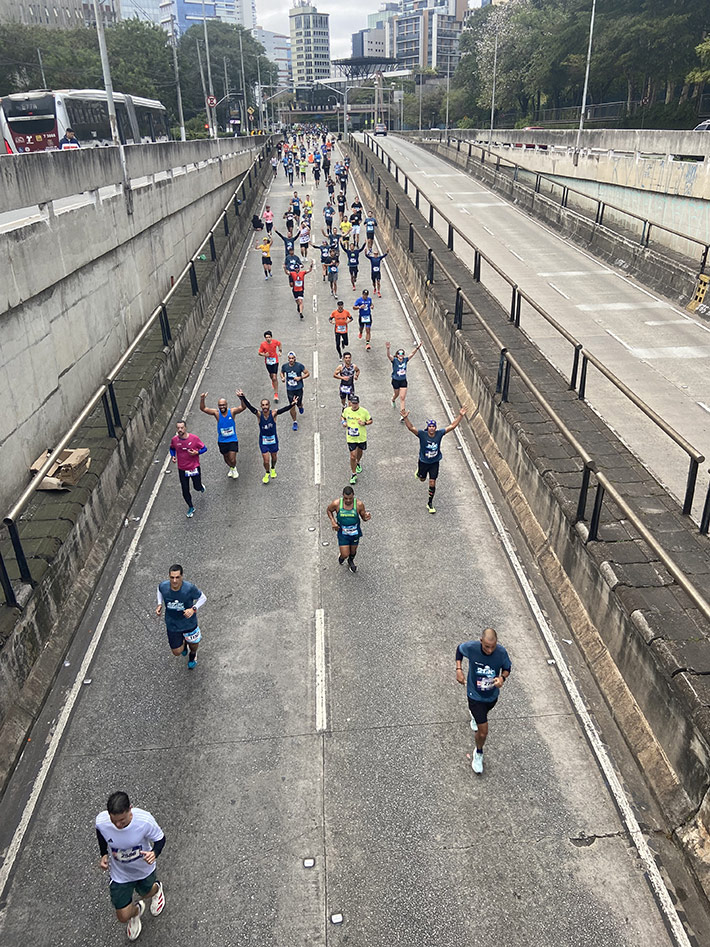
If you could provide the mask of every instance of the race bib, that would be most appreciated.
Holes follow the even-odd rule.
[[[140,846],[133,846],[135,847],[124,849],[112,849],[112,855],[115,860],[122,863],[129,863],[141,858],[141,850]]]
[[[298,382],[296,379],[288,377],[287,382],[287,387],[291,387],[294,388],[298,386]]]
[[[345,525],[340,527],[342,534],[349,536],[358,536],[358,525]]]
[[[347,325],[342,325],[336,324],[335,328],[335,332],[343,334],[347,332]]]
[[[353,427],[347,426],[347,432],[348,436],[355,437],[359,437],[360,433],[359,427]]]
[[[406,374],[406,368],[402,367],[401,367],[397,369],[397,375],[400,377],[404,377]]]
[[[487,691],[491,690],[495,687],[493,678],[478,678],[476,684],[477,682],[477,688],[481,691]]]
[[[369,312],[365,312],[367,313],[361,313],[361,314],[360,318],[363,323],[368,323],[368,325],[371,321],[371,316]]]
[[[340,389],[341,394],[345,394],[351,391],[352,391],[352,384],[342,383],[341,382]]]
[[[187,471],[183,471],[184,475],[188,477],[193,477],[197,475],[199,471],[197,470],[185,470]]]
[[[198,644],[201,640],[201,632],[199,626],[193,630],[183,633],[183,637],[186,642],[191,643]]]
[[[275,445],[276,441],[276,435],[267,435],[262,437],[262,445],[267,446]]]
[[[266,364],[272,365],[277,364],[278,361],[276,357],[272,357],[268,356],[266,358]]]

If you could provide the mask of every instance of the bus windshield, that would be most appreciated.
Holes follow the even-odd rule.
[[[12,139],[19,152],[43,151],[58,145],[55,102],[53,93],[42,94],[14,95],[2,97],[1,103]]]

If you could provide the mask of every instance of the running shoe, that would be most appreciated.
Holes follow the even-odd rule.
[[[363,334],[361,330],[358,334],[358,339],[362,339],[362,336]]]
[[[301,320],[305,317],[304,316],[303,313],[299,313],[299,316]]]
[[[345,557],[343,557],[339,555],[338,558],[339,565],[342,565],[345,561]]]
[[[188,518],[194,517],[193,516],[195,512],[195,508],[191,506],[188,510],[186,514]]]
[[[158,882],[159,891],[152,897],[150,905],[150,911],[153,916],[157,916],[162,913],[165,905],[165,899],[162,882]]]
[[[371,350],[371,346],[370,343],[367,343],[366,346],[366,350]]]
[[[264,484],[268,484],[270,481],[270,476],[268,472],[263,476],[262,481]]]
[[[477,732],[478,728],[478,726],[474,718],[472,716],[470,723],[470,727],[473,732]]]
[[[475,773],[479,774],[483,774],[483,752],[477,749],[473,755],[472,764],[472,768]]]
[[[292,426],[292,430],[295,431],[299,430],[298,429],[298,422],[294,421]]]
[[[430,514],[434,514],[436,513],[436,509],[430,504],[428,504],[427,507],[427,509]]]
[[[380,299],[381,297],[381,293],[379,290],[377,294]]]
[[[398,399],[394,399],[391,401],[391,405],[393,409],[396,408],[396,400]]]
[[[276,393],[274,396],[274,400],[277,404],[279,400],[279,398],[277,394]]]
[[[196,667],[197,663],[197,659],[195,654],[191,654],[189,659],[188,662],[188,669],[193,669]]]
[[[358,474],[362,472],[362,468],[360,464],[357,464],[356,467],[356,473]]]
[[[356,475],[352,475],[350,479],[350,483],[351,485],[355,485],[357,482],[357,477]]]
[[[234,479],[238,479],[239,478],[239,474],[237,469],[235,466],[233,469],[232,467],[233,473],[232,475]]]
[[[270,476],[273,480],[274,479],[277,477],[277,473],[275,469],[276,468],[271,468],[270,472]]]
[[[357,572],[357,566],[350,560],[349,559],[348,564],[350,572],[354,574],[355,573]]]
[[[199,490],[200,493],[203,494],[206,492],[206,489],[204,485],[202,485]]]
[[[415,478],[421,482],[421,478],[419,477],[419,473],[417,469],[415,472]]]
[[[302,405],[300,403],[298,406],[298,411],[301,416],[304,412],[304,409]]]
[[[137,902],[138,910],[138,914],[133,916],[128,922],[127,927],[127,935],[129,940],[134,941],[139,937],[142,929],[142,925],[141,918],[145,910],[145,902],[141,900]]]
[[[265,276],[265,281],[268,281],[269,278],[267,273]]]

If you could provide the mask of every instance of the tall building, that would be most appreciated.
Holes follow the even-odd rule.
[[[352,55],[354,58],[385,56],[385,29],[383,28],[364,29],[352,34]]]
[[[93,3],[89,0],[67,0],[60,5],[55,3],[49,4],[44,0],[0,0],[0,22],[24,24],[66,29],[93,25],[95,21]],[[115,23],[120,17],[119,0],[99,0],[105,24]]]
[[[402,0],[400,14],[385,21],[385,46],[387,54],[397,58],[402,67],[407,69],[432,68],[442,74],[455,69],[459,59],[459,41],[468,5],[466,0]]]
[[[161,25],[161,9],[160,0],[121,0],[121,17],[123,20],[137,18]]]
[[[216,20],[221,22],[237,24],[251,30],[256,24],[255,0],[204,0],[204,15],[207,20]],[[160,0],[160,23],[167,32],[171,31],[171,18],[174,18],[177,25],[177,33],[181,34],[195,24],[202,23],[203,17],[203,5],[202,0]]]
[[[386,21],[400,12],[400,4],[397,2],[385,2],[381,4],[380,10],[373,14],[369,14],[367,19],[368,29],[374,29],[383,28]]]
[[[315,80],[328,78],[330,73],[329,15],[318,13],[317,8],[306,0],[297,0],[296,4],[289,12],[293,79],[294,87],[299,88],[312,85]]]
[[[256,26],[252,31],[254,38],[264,47],[266,57],[278,66],[278,89],[291,89],[293,84],[292,74],[291,43],[290,37],[283,34],[279,34]]]

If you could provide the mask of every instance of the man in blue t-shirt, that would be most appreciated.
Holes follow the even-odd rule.
[[[418,429],[409,421],[409,411],[402,411],[402,418],[407,428],[418,437],[420,444],[418,467],[416,477],[423,482],[429,477],[429,486],[427,508],[429,513],[434,514],[436,510],[433,505],[433,501],[436,490],[436,482],[439,470],[439,463],[442,458],[441,447],[441,441],[445,435],[454,430],[460,423],[467,411],[466,405],[460,409],[459,413],[453,422],[443,429],[439,429],[435,420],[428,420],[424,429]]]
[[[374,293],[381,297],[381,264],[388,254],[388,250],[379,255],[374,253],[371,249],[367,249],[365,256],[369,259],[371,266],[371,276]]]
[[[358,338],[361,339],[364,329],[366,334],[366,349],[370,351],[371,347],[370,343],[371,337],[372,315],[373,302],[366,288],[360,297],[357,298],[353,307],[358,313],[359,325],[359,331]]]
[[[188,669],[195,669],[197,662],[197,649],[202,637],[197,618],[197,611],[206,601],[206,596],[199,588],[183,579],[183,567],[178,563],[169,568],[169,580],[160,583],[157,590],[157,602],[156,615],[160,616],[165,606],[165,619],[169,644],[174,656],[187,656],[189,651]]]
[[[292,420],[292,428],[295,432],[299,429],[296,419],[296,406],[300,414],[304,414],[303,401],[303,394],[304,390],[303,381],[311,375],[302,363],[298,362],[294,352],[289,352],[287,356],[287,362],[281,366],[281,380],[285,383],[286,387]]]
[[[456,650],[456,679],[459,684],[467,686],[467,694],[471,721],[470,725],[475,734],[476,748],[473,755],[472,768],[478,775],[483,773],[483,749],[488,733],[488,714],[496,704],[501,688],[511,673],[511,663],[506,649],[498,644],[496,630],[487,627],[483,632],[479,641],[470,641],[460,644]],[[464,675],[462,664],[464,658],[468,659],[468,676]]]

